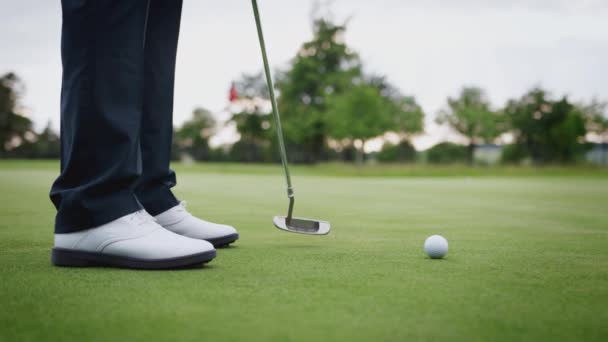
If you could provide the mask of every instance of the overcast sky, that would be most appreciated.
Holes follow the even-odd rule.
[[[434,115],[443,105],[447,96],[454,96],[463,85],[477,85],[486,89],[495,106],[501,105],[510,97],[518,96],[535,85],[541,85],[557,95],[568,94],[573,100],[597,98],[608,100],[608,0],[339,0],[334,0],[330,6],[337,21],[350,18],[346,42],[360,54],[368,71],[386,75],[403,93],[415,95],[427,113],[427,136],[418,139],[417,147],[424,147],[446,137],[447,132],[430,124]],[[261,61],[249,0],[185,0],[178,56],[174,117],[176,126],[188,117],[195,106],[204,106],[223,118],[230,82],[244,72],[260,71]],[[26,82],[27,90],[22,102],[39,129],[50,119],[58,128],[60,82],[61,74],[59,48],[61,19],[60,1],[38,0],[3,1],[0,7],[0,73],[14,71]],[[295,54],[301,43],[311,37],[310,15],[313,1],[291,0],[259,0],[271,64],[275,67],[284,67]]]

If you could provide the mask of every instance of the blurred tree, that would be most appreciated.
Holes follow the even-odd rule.
[[[525,146],[519,143],[510,144],[504,145],[502,150],[501,157],[501,162],[507,164],[517,164],[530,157]]]
[[[185,153],[196,160],[208,160],[210,156],[210,150],[208,142],[210,137],[214,134],[216,123],[211,112],[203,108],[195,108],[192,114],[192,118],[184,123],[175,133],[174,138],[181,153]]]
[[[31,120],[19,113],[19,98],[24,90],[24,83],[13,73],[8,73],[0,77],[0,154],[4,155],[8,151],[17,147],[28,140],[31,140],[32,130],[32,124]]]
[[[416,151],[412,145],[407,140],[403,140],[398,144],[385,143],[382,148],[377,154],[378,161],[385,162],[411,162],[415,161],[416,157]]]
[[[426,151],[428,163],[440,163],[444,164],[449,163],[463,162],[468,160],[468,147],[448,142],[443,142],[435,145]]]
[[[349,142],[349,143],[344,145],[336,154],[336,155],[337,156],[332,159],[337,159],[346,162],[354,162],[357,160],[358,150]]]
[[[357,159],[357,163],[362,163],[364,158],[365,151],[364,151],[367,140],[379,136],[392,126],[390,113],[394,108],[390,107],[390,102],[380,95],[378,88],[367,85],[359,85],[345,93],[328,97],[327,108],[327,123],[328,133],[332,138],[340,140],[345,139],[355,142],[355,146],[358,150]]]
[[[265,77],[262,71],[252,74],[248,74],[246,73],[242,74],[238,80],[234,82],[235,88],[240,98],[243,98],[251,100],[258,99],[262,99],[269,100],[269,95]]]
[[[389,124],[387,129],[397,134],[402,142],[410,139],[412,135],[422,132],[423,128],[424,112],[413,96],[404,96],[398,89],[388,82],[384,76],[372,76],[367,79],[366,83],[379,89],[381,96],[387,99],[388,103]]]
[[[595,134],[599,138],[602,143],[608,143],[608,115],[606,111],[608,104],[603,102],[600,102],[594,99],[588,104],[583,104],[579,105],[585,116],[586,120],[586,127],[588,132]]]
[[[406,142],[412,134],[422,131],[424,113],[413,97],[403,96],[382,77],[367,79],[364,84],[354,86],[341,94],[327,96],[327,121],[328,135],[336,140],[349,141],[355,143],[358,151],[356,161],[363,162],[364,150],[367,140],[380,136],[388,131],[395,132],[405,144],[400,147],[410,145]]]
[[[467,161],[472,165],[474,148],[476,143],[488,142],[494,139],[504,131],[503,121],[501,117],[498,113],[491,110],[490,105],[483,90],[475,87],[466,87],[462,89],[458,98],[448,98],[447,102],[448,108],[439,112],[436,122],[440,124],[446,123],[468,140]]]
[[[32,132],[25,133],[25,139],[17,146],[4,153],[5,157],[12,158],[43,159],[55,159],[60,157],[60,140],[58,135],[52,128],[50,121],[45,128],[39,135]]]
[[[270,152],[270,123],[271,115],[263,113],[257,108],[252,112],[244,111],[240,113],[233,114],[231,119],[236,125],[237,130],[240,135],[240,140],[232,146],[231,153],[231,158],[236,161],[254,162],[255,161],[267,161],[271,159]]]
[[[581,143],[586,133],[586,115],[584,109],[569,102],[566,97],[556,101],[550,99],[546,91],[539,88],[530,91],[518,100],[510,100],[507,104],[504,111],[514,132],[516,142],[524,147],[534,162],[538,164],[552,162],[566,163],[575,161],[582,151],[583,147]]]
[[[252,112],[245,111],[239,113],[233,114],[232,121],[235,122],[237,130],[241,137],[241,139],[252,143],[267,143],[269,136],[268,131],[270,127],[271,114],[263,113],[258,109]]]
[[[52,129],[52,125],[49,120],[44,130],[36,136],[36,140],[34,144],[35,156],[36,158],[53,159],[60,157],[60,139],[58,134]]]
[[[269,106],[269,96],[265,79],[262,73],[252,74],[244,74],[233,84],[239,95],[239,106],[240,111],[232,114],[231,121],[236,124],[236,128],[240,136],[240,140],[233,145],[230,150],[230,158],[235,161],[256,162],[272,160],[272,151],[270,151],[272,138],[271,121],[271,114],[262,108]]]
[[[280,95],[278,103],[283,120],[283,126],[290,154],[290,159],[297,162],[314,162],[324,158],[326,151],[326,142],[328,134],[326,106],[327,96],[341,94],[356,83],[362,83],[360,62],[357,55],[343,42],[343,34],[346,29],[345,24],[341,25],[336,24],[325,18],[316,18],[313,23],[313,39],[303,44],[287,72],[277,77],[277,85]]]
[[[412,135],[422,132],[423,130],[424,113],[421,107],[412,96],[405,96],[393,99],[388,103],[392,107],[390,111],[390,119],[392,123],[389,129],[390,130],[398,134],[402,142],[408,141]]]

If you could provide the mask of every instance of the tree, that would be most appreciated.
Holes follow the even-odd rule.
[[[426,151],[428,163],[437,163],[444,164],[451,163],[464,162],[468,157],[468,152],[466,147],[461,145],[456,144],[447,142],[443,142],[435,145]]]
[[[531,90],[519,99],[509,101],[506,106],[504,112],[514,133],[516,142],[522,146],[535,163],[539,164],[553,162],[567,163],[575,161],[582,149],[580,142],[586,134],[586,122],[584,109],[568,101],[567,97],[563,97],[559,100],[552,100],[547,92],[539,88]]]
[[[391,125],[389,112],[395,108],[390,107],[390,102],[383,98],[377,88],[367,85],[360,85],[340,95],[329,97],[328,101],[327,124],[332,138],[339,139],[347,139],[354,142],[358,150],[357,161],[359,163],[363,162],[364,151],[367,140],[378,136],[384,133]]]
[[[416,155],[417,153],[413,146],[407,140],[403,140],[398,144],[384,143],[382,149],[377,154],[377,159],[382,162],[411,162],[415,161]]]
[[[269,95],[265,77],[262,71],[252,74],[248,74],[246,73],[242,74],[238,80],[233,83],[237,91],[239,98],[244,98],[250,100],[261,99],[265,100],[269,100]]]
[[[52,159],[60,157],[60,139],[57,133],[52,129],[52,125],[50,121],[49,121],[43,131],[36,136],[36,140],[33,144],[34,151],[34,155],[33,157],[37,158]]]
[[[32,135],[32,124],[31,120],[19,113],[19,98],[24,90],[24,86],[21,80],[13,73],[8,73],[0,77],[0,153],[4,153],[18,146],[27,140],[26,135]]]
[[[278,77],[277,84],[280,96],[278,100],[279,109],[282,115],[284,131],[291,157],[294,161],[305,162],[314,162],[322,159],[326,149],[326,142],[328,135],[326,106],[327,96],[341,94],[357,82],[361,83],[361,70],[359,58],[344,42],[342,37],[346,29],[345,25],[336,24],[325,18],[319,18],[313,21],[313,38],[301,46],[297,55],[292,61],[290,69]]]
[[[413,96],[405,96],[394,86],[387,81],[385,77],[376,75],[368,78],[366,82],[370,85],[378,88],[382,97],[388,101],[389,122],[388,129],[397,134],[402,142],[409,140],[411,136],[422,131],[423,127],[424,112],[422,108],[417,102]]]
[[[585,116],[587,132],[595,134],[599,138],[602,143],[608,143],[608,116],[606,112],[606,108],[608,107],[607,103],[600,102],[596,100],[592,100],[589,104],[584,104],[579,105]]]
[[[259,161],[266,161],[272,159],[270,155],[269,149],[271,145],[269,132],[270,128],[270,114],[263,113],[257,108],[252,112],[245,111],[233,114],[231,119],[236,125],[237,130],[240,136],[240,140],[233,145],[231,149],[231,155],[234,160],[250,162]]]
[[[203,108],[195,108],[192,114],[192,118],[184,123],[175,133],[175,138],[181,152],[186,153],[196,160],[208,160],[210,155],[210,150],[208,142],[210,137],[214,134],[216,123],[211,112]]]
[[[392,129],[399,135],[402,141],[409,139],[411,135],[422,132],[423,128],[424,113],[421,107],[412,96],[405,96],[400,99],[398,99],[390,103],[396,107],[391,111],[392,115],[393,125]]]
[[[471,165],[473,162],[473,157],[474,147],[476,143],[487,142],[495,138],[504,131],[500,115],[496,112],[492,111],[488,100],[483,90],[475,87],[466,87],[462,89],[458,98],[448,98],[447,103],[447,108],[439,112],[436,122],[442,124],[446,123],[456,131],[468,139],[467,160]]]
[[[271,115],[268,111],[269,107],[269,96],[265,78],[261,72],[256,74],[243,74],[239,79],[233,83],[238,93],[239,99],[237,108],[238,112],[232,114],[230,121],[236,124],[236,128],[240,136],[239,142],[234,143],[230,150],[230,155],[232,160],[249,162],[260,161],[268,161],[273,159],[270,149],[272,142]]]

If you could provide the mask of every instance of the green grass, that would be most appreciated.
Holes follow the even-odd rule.
[[[555,165],[541,167],[523,166],[485,166],[471,167],[459,164],[447,165],[417,164],[378,164],[366,165],[358,167],[351,164],[339,163],[323,163],[314,165],[291,165],[290,169],[297,175],[308,176],[363,177],[380,177],[385,178],[404,177],[479,177],[593,177],[608,178],[608,168],[590,165],[563,166]],[[174,167],[177,171],[205,173],[264,175],[277,175],[282,174],[282,168],[276,164],[251,164],[206,162],[208,163],[186,164],[177,163]],[[4,160],[0,163],[5,170],[18,170],[34,168],[39,170],[44,169],[54,171],[58,170],[59,166],[57,161],[51,160]]]
[[[84,269],[56,268],[49,263],[54,210],[46,195],[56,172],[56,162],[0,162],[0,341],[29,340],[181,340],[204,341],[238,340],[281,341],[347,340],[352,341],[391,340],[461,340],[465,341],[562,340],[606,341],[608,337],[608,180],[605,171],[593,169],[491,169],[391,167],[357,168],[340,165],[296,168],[294,178],[297,196],[296,214],[330,220],[334,229],[328,237],[312,237],[282,233],[272,227],[271,216],[284,212],[287,203],[278,166],[234,165],[178,166],[178,196],[187,200],[190,211],[207,219],[235,224],[242,236],[234,248],[220,250],[218,258],[204,268],[174,271],[140,271],[98,268]],[[436,232],[450,240],[450,252],[446,260],[429,260],[422,252],[423,239]],[[423,177],[424,172],[430,175],[451,177]]]

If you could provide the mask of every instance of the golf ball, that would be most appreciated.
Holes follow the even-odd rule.
[[[448,250],[448,241],[443,237],[439,235],[432,235],[425,240],[424,247],[425,252],[432,258],[435,259],[443,258],[447,254]]]

